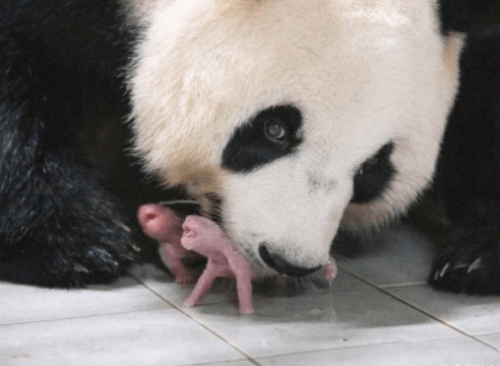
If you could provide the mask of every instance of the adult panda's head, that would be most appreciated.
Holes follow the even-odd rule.
[[[222,225],[228,234],[254,264],[256,271],[265,275],[279,272],[291,275],[307,274],[327,262],[331,242],[340,224],[354,228],[383,222],[405,209],[431,181],[445,123],[456,92],[458,76],[458,60],[463,41],[461,34],[453,32],[453,24],[439,22],[448,5],[434,0],[369,0],[173,0],[149,2],[145,31],[138,49],[131,84],[136,145],[148,169],[173,185],[182,184],[210,213],[216,204]]]

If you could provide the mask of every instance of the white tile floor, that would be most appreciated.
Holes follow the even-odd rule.
[[[256,312],[253,316],[238,316],[234,283],[221,280],[199,306],[189,309],[180,306],[191,288],[177,286],[170,275],[152,265],[135,266],[125,278],[110,286],[95,286],[82,290],[49,290],[0,282],[0,365],[83,366],[112,365],[224,365],[228,366],[273,365],[375,365],[500,366],[500,297],[478,298],[434,292],[425,283],[430,261],[429,244],[424,236],[406,227],[388,229],[372,240],[374,249],[357,259],[339,261],[339,274],[330,288],[317,277],[278,285],[272,282],[256,285],[254,297]]]

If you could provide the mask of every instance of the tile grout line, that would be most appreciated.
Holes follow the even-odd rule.
[[[339,265],[343,270],[357,279],[380,292],[407,306],[445,326],[466,337],[487,347],[497,352],[500,352],[500,350],[453,325],[414,305],[392,294],[374,283],[367,280],[346,268],[340,265]],[[203,328],[215,336],[246,357],[248,361],[252,362],[255,365],[259,366],[260,364],[235,344],[221,335],[204,323],[197,320],[191,315],[183,310],[183,308],[169,301],[146,284],[134,277],[140,283],[174,308]],[[386,287],[389,288],[408,286],[415,286],[424,284],[426,283],[421,283],[407,284],[399,286],[395,285]],[[212,306],[218,304],[210,304],[206,306]]]
[[[493,346],[477,338],[473,335],[466,332],[444,320],[443,320],[432,314],[394,295],[389,292],[383,288],[378,286],[343,267],[342,268],[351,275],[382,293],[413,309],[442,324],[462,335],[483,345],[497,352],[500,352],[500,350]],[[408,286],[417,286],[415,285],[405,285]]]
[[[187,366],[223,366],[226,364],[228,365],[237,362],[247,361],[251,362],[252,361],[248,359],[246,360],[227,361],[222,361],[223,363],[218,362],[202,363],[198,363],[186,365]],[[255,365],[259,366],[263,366],[261,364],[257,363],[255,363]]]
[[[419,343],[435,341],[434,339],[427,339],[429,340],[406,341],[384,342],[380,343],[366,344],[362,344],[356,345],[337,348],[320,349],[314,350],[295,352],[283,354],[280,354],[269,356],[260,357],[261,360],[270,360],[276,358],[303,355],[324,353],[335,352],[341,352],[344,350],[353,350],[357,349],[362,350],[369,350],[370,348],[374,348],[381,347],[385,345],[392,345],[396,346],[398,345],[417,344]],[[440,338],[439,341],[457,339],[455,338]],[[211,366],[209,364],[205,366]]]
[[[119,315],[134,314],[150,312],[155,312],[168,310],[170,309],[143,309],[141,310],[136,310],[120,312],[106,313],[99,314],[99,313],[94,314],[90,314],[78,316],[59,318],[48,319],[38,320],[33,320],[21,322],[5,324],[0,324],[0,328],[5,327],[25,325],[31,324],[51,322],[64,321],[82,319],[100,317],[115,316]]]
[[[228,339],[227,339],[222,335],[218,333],[207,325],[201,322],[191,315],[185,311],[182,307],[175,304],[167,299],[150,287],[145,283],[141,282],[143,286],[144,286],[154,294],[170,305],[186,317],[191,320],[204,329],[225,343],[229,346],[234,350],[244,356],[246,360],[257,366],[260,366],[260,364],[238,346]]]
[[[442,324],[450,328],[468,338],[486,346],[491,349],[497,352],[500,352],[500,350],[493,346],[477,338],[474,335],[470,334],[454,325],[444,320],[443,320],[432,314],[427,312],[404,300],[399,298],[396,296],[381,288],[376,288],[381,292],[406,305],[412,308]]]

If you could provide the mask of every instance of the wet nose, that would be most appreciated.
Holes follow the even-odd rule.
[[[283,274],[294,277],[300,277],[305,276],[318,270],[322,267],[320,266],[312,268],[302,267],[297,266],[290,263],[277,254],[271,254],[265,245],[259,245],[259,253],[264,262],[269,266],[273,268],[280,273]]]

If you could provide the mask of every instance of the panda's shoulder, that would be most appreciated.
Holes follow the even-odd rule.
[[[471,33],[480,32],[497,27],[500,16],[500,2],[496,0],[439,0],[437,2],[442,28],[445,32],[451,29],[466,33]]]
[[[500,103],[500,29],[497,30],[468,36],[465,47],[462,54],[461,62],[460,95],[467,95],[474,99],[474,103],[491,105],[492,102],[496,104]]]
[[[92,84],[101,80],[104,86],[120,75],[128,61],[135,34],[126,12],[125,0],[80,0],[58,1],[34,0],[0,0],[0,41],[17,46],[25,55],[44,67],[49,64],[57,72],[64,72],[82,80],[87,80]],[[86,76],[79,75],[84,72]]]
[[[101,34],[106,37],[110,36],[112,32],[119,33],[126,29],[127,9],[127,0],[80,0],[58,1],[32,0],[5,0],[0,2],[0,28],[27,41],[35,40],[41,42],[48,40],[55,42],[63,42],[68,39],[92,41],[95,36]]]

